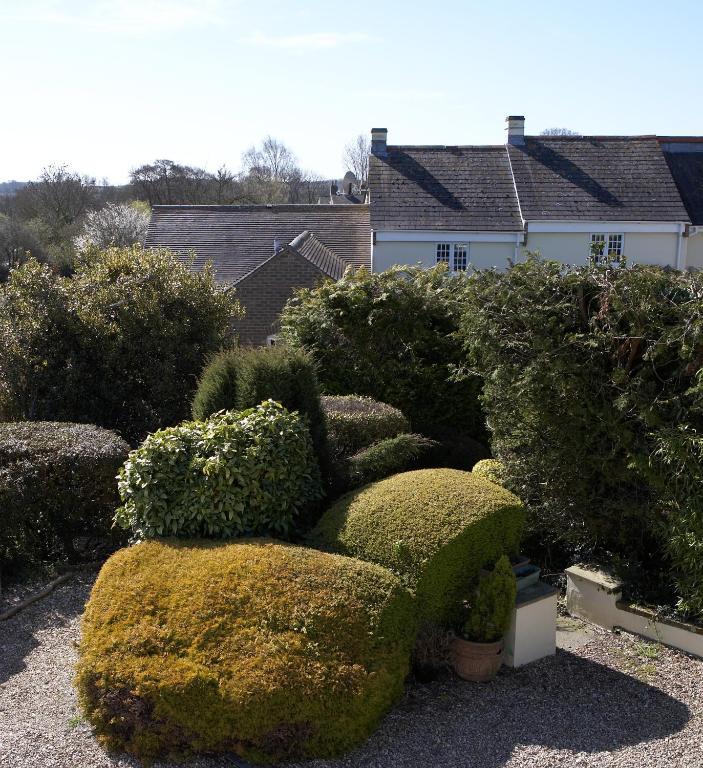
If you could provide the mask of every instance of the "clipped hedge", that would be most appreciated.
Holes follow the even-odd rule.
[[[193,402],[192,413],[194,420],[205,420],[217,411],[251,408],[268,399],[280,402],[288,411],[296,411],[306,417],[316,455],[323,473],[327,475],[327,441],[325,421],[314,364],[305,352],[282,346],[227,349],[214,356],[203,372]]]
[[[128,444],[112,432],[90,425],[53,422],[20,422],[16,423],[0,423],[0,564],[8,571],[22,564],[66,557],[75,557],[74,538],[86,535],[105,535],[109,534],[113,513],[119,502],[115,477],[129,450]]]
[[[484,459],[476,463],[471,472],[477,476],[499,485],[503,485],[505,481],[505,469],[501,461],[496,459]]]
[[[464,471],[449,469],[425,469],[395,475],[346,495],[327,511],[311,534],[311,541],[318,546],[382,565],[400,574],[408,585],[416,591],[420,619],[432,622],[449,623],[457,617],[462,601],[469,593],[484,565],[493,563],[503,554],[517,554],[524,521],[524,509],[519,499],[506,490]]]
[[[118,511],[115,521],[124,528],[131,528],[140,539],[162,536],[229,538],[234,536],[273,533],[284,536],[288,534],[298,514],[321,495],[319,474],[306,425],[297,413],[290,413],[279,404],[269,400],[255,408],[239,412],[225,411],[204,422],[189,422],[150,435],[138,449],[132,452],[120,473],[118,485],[123,505]]]
[[[333,757],[364,741],[402,692],[414,636],[413,599],[393,574],[373,564],[264,539],[224,544],[168,541],[146,542],[116,553],[104,566],[95,585],[83,619],[77,685],[81,707],[102,742],[110,750],[127,751],[143,759],[186,757],[194,753],[233,752],[251,761],[272,762],[284,759]]]
[[[406,433],[379,441],[353,455],[345,462],[346,476],[346,484],[349,489],[382,479],[391,475],[417,468],[422,465],[424,458],[437,447],[436,442],[421,435]]]
[[[348,457],[381,440],[410,432],[410,423],[400,410],[385,403],[379,402],[369,397],[354,395],[322,396],[322,406],[326,419],[330,451],[336,459]]]

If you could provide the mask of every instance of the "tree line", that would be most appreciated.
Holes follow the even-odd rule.
[[[162,159],[133,168],[127,185],[111,186],[63,165],[46,167],[37,179],[23,185],[16,183],[0,197],[0,280],[5,280],[11,269],[27,260],[30,255],[66,274],[72,271],[77,254],[92,246],[103,247],[110,245],[127,246],[144,239],[152,205],[199,204],[309,204],[328,197],[330,181],[301,168],[293,152],[282,142],[270,136],[241,155],[241,171],[234,171],[223,165],[215,172]],[[369,143],[365,136],[359,136],[346,146],[343,156],[345,169],[354,172],[361,185],[366,185]]]

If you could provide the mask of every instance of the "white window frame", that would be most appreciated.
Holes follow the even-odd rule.
[[[452,273],[462,272],[467,270],[470,263],[470,242],[459,242],[453,243],[444,241],[435,243],[435,264],[445,263]],[[460,259],[461,266],[457,267],[457,260]],[[440,259],[440,252],[442,256]]]
[[[602,257],[606,258],[610,256],[621,257],[624,255],[625,243],[625,234],[622,232],[596,232],[590,233],[589,242],[589,257],[592,256],[592,247],[595,242],[601,242],[604,244]],[[614,238],[619,238],[619,252],[614,252],[611,249],[611,243]]]

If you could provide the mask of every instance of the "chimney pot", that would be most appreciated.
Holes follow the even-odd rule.
[[[524,135],[525,117],[518,115],[513,115],[506,117],[508,136],[508,143],[514,145],[521,145],[525,143]]]
[[[388,132],[386,128],[372,128],[371,133],[371,154],[384,158],[387,154],[387,134]]]

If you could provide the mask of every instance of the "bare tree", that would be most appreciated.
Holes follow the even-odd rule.
[[[204,169],[182,165],[167,159],[159,159],[150,164],[146,164],[132,170],[130,174],[130,181],[135,191],[141,199],[148,201],[150,205],[189,204],[199,204],[211,202],[211,191],[213,176]]]
[[[352,172],[356,176],[361,188],[366,188],[368,181],[368,173],[370,149],[370,139],[365,134],[359,134],[353,141],[347,144],[344,150],[343,159],[347,170]]]
[[[25,218],[39,218],[55,232],[74,225],[95,204],[97,197],[94,178],[84,176],[70,170],[65,166],[49,166],[43,170],[38,180],[30,182],[20,193],[25,208],[24,212]]]
[[[300,173],[295,156],[283,143],[268,135],[263,141],[260,147],[251,147],[242,155],[243,174],[256,176],[261,179],[286,184],[293,174]]]
[[[548,128],[541,131],[540,135],[545,136],[572,136],[577,137],[582,135],[580,133],[567,128],[551,127],[553,128]]]

